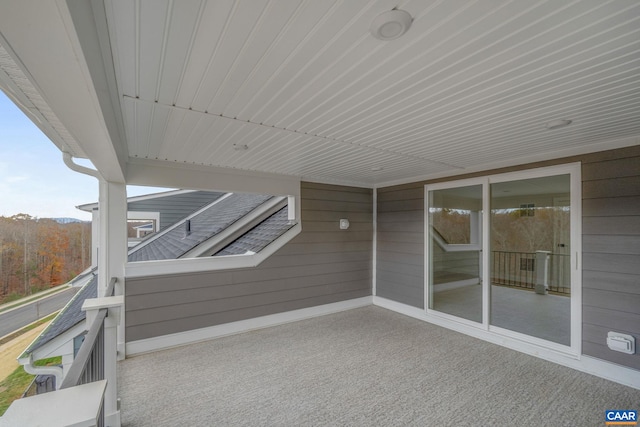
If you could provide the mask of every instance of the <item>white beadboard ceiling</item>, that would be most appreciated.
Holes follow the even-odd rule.
[[[463,1],[439,0],[374,1],[358,0],[104,0],[105,29],[98,28],[105,64],[113,64],[115,82],[110,93],[121,111],[124,146],[130,158],[173,163],[288,175],[316,181],[375,186],[427,177],[444,176],[640,143],[640,2],[636,0]],[[385,42],[373,38],[368,29],[375,16],[394,8],[405,10],[414,18],[410,30],[399,39]],[[569,127],[549,131],[544,124],[555,119],[573,120]]]

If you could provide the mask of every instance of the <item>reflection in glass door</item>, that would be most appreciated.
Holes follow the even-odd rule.
[[[482,243],[482,185],[474,185],[459,187],[428,190],[428,246],[427,251],[429,255],[428,270],[428,308],[461,318],[481,323],[483,319],[482,312],[483,303],[482,280]]]
[[[491,236],[490,240],[491,250],[491,302],[490,325],[569,346],[571,342],[570,247],[570,174],[504,182],[492,183],[490,187]]]

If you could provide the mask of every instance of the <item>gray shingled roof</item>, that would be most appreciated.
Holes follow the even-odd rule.
[[[288,220],[288,207],[286,206],[277,212],[231,243],[215,254],[214,256],[246,254],[248,252],[258,252],[283,234],[295,225],[293,222]]]
[[[225,199],[212,203],[201,211],[182,220],[175,227],[159,233],[146,245],[134,247],[129,255],[129,261],[175,259],[222,231],[273,197],[268,195],[233,194]],[[89,280],[72,299],[38,338],[25,350],[24,354],[31,353],[86,319],[86,314],[81,308],[85,300],[97,297],[97,268],[85,271],[73,279],[72,283],[80,283],[84,280]],[[288,208],[285,206],[218,252],[214,256],[244,254],[250,251],[257,253],[295,225],[288,220]],[[190,220],[191,231],[189,235],[185,235],[185,224],[187,219]]]
[[[197,214],[188,217],[178,222],[176,226],[158,234],[146,244],[142,243],[131,250],[128,257],[130,262],[154,260],[177,259],[200,244],[210,239],[274,196],[267,195],[239,194],[233,193],[229,197],[214,202]],[[186,221],[190,221],[190,233],[186,232]]]
[[[87,298],[96,298],[97,294],[97,273],[87,284],[82,287],[50,324],[29,347],[25,350],[25,354],[31,353],[86,319],[86,313],[80,309]]]

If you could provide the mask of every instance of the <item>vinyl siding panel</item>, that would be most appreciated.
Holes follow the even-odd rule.
[[[225,194],[220,192],[200,191],[195,191],[159,198],[130,202],[128,205],[128,211],[156,212],[160,212],[160,221],[159,228],[161,230],[173,224]]]
[[[640,341],[640,241],[640,153],[637,146],[625,150],[615,150],[616,156],[609,152],[600,157],[592,154],[583,164],[583,238],[583,353],[595,357],[634,368],[640,369],[640,354],[630,355],[612,351],[605,345],[608,331],[627,332]]]
[[[302,232],[275,254],[256,268],[200,273],[159,276],[128,279],[126,283],[126,335],[128,342],[287,311],[341,301],[371,295],[372,247],[373,235],[372,190],[312,183],[301,183]],[[349,218],[350,226],[349,230],[339,230],[338,221],[342,218]]]
[[[424,220],[423,215],[424,207],[423,186],[419,184],[412,184],[381,189],[377,189],[377,256],[376,295],[419,308],[424,308]]]
[[[594,199],[583,199],[583,218],[598,217],[605,217],[609,219],[620,216],[636,217],[640,215],[640,202],[636,196],[631,196],[629,197],[606,197]]]
[[[640,204],[640,146],[625,148],[526,165],[378,189],[377,218],[378,239],[377,262],[377,295],[417,307],[423,308],[423,281],[424,255],[414,244],[424,239],[423,224],[424,184],[454,180],[573,162],[582,162],[583,304],[583,354],[640,370],[640,354],[627,355],[609,350],[606,345],[607,331],[617,331],[633,335],[640,342]],[[407,275],[407,268],[413,273]]]

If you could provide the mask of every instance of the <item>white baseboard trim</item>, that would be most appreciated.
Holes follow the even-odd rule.
[[[234,322],[204,328],[139,340],[126,343],[126,353],[127,357],[150,352],[194,343],[255,330],[307,319],[372,305],[372,296],[360,298],[323,305],[280,313]]]
[[[585,355],[576,356],[549,349],[544,348],[513,338],[460,323],[452,322],[433,316],[428,316],[423,309],[396,302],[385,298],[374,296],[373,301],[374,305],[427,322],[486,341],[561,365],[640,390],[640,371]]]

